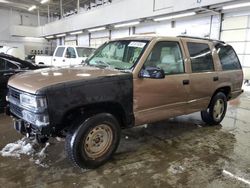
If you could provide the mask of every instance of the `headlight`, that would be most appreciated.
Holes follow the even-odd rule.
[[[42,114],[35,114],[31,112],[24,110],[22,112],[23,119],[28,122],[39,127],[45,126],[49,124],[49,119],[48,115]]]
[[[20,105],[27,108],[37,111],[41,110],[46,108],[47,106],[46,98],[45,97],[35,96],[24,94],[20,94]]]

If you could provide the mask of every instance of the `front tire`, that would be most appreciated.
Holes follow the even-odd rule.
[[[65,144],[66,151],[69,159],[77,166],[81,168],[95,168],[103,164],[110,159],[112,155],[116,150],[119,144],[120,138],[120,127],[118,122],[114,116],[110,114],[106,113],[100,113],[90,117],[85,120],[81,120],[73,124],[73,128],[67,133]]]
[[[227,108],[227,99],[224,93],[220,92],[216,93],[218,94],[215,94],[211,101],[209,106],[207,110],[201,111],[201,117],[204,122],[210,125],[216,125],[220,124],[220,123],[224,118]]]

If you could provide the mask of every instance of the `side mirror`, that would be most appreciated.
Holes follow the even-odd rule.
[[[141,78],[148,78],[157,79],[161,79],[165,78],[165,74],[163,70],[157,67],[148,67],[144,68],[140,71],[139,76]]]

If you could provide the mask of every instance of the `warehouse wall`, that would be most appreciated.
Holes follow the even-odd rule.
[[[218,15],[215,16],[208,15],[195,17],[190,18],[180,19],[174,22],[169,21],[159,22],[151,22],[140,24],[134,27],[115,29],[96,32],[90,33],[90,34],[86,32],[82,34],[78,35],[74,37],[70,36],[63,37],[64,43],[68,41],[75,40],[78,45],[84,46],[88,46],[97,47],[106,41],[110,39],[120,38],[135,35],[155,34],[162,35],[174,36],[179,35],[186,35],[202,37],[206,37],[215,39],[219,39],[220,33],[220,16]]]
[[[19,11],[13,11],[9,9],[6,9],[0,8],[0,26],[1,24],[0,31],[0,46],[9,46],[21,48],[24,52],[25,54],[29,54],[32,49],[35,50],[41,50],[45,51],[47,49],[48,51],[51,47],[51,43],[50,43],[42,38],[24,37],[11,36],[11,30],[12,26],[29,26],[28,31],[30,27],[36,29],[37,24],[38,20],[36,15],[18,12]],[[40,23],[44,25],[46,23],[47,19],[46,17],[40,17]]]
[[[186,1],[180,0],[136,0],[117,0],[112,3],[92,10],[59,20],[45,25],[43,31],[43,35],[49,35],[67,32],[95,27],[122,22],[144,18],[145,18],[182,11],[188,10],[217,3],[228,2],[232,0],[190,0]]]

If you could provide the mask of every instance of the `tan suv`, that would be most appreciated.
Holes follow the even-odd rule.
[[[237,97],[242,93],[243,74],[239,60],[233,48],[221,41],[187,37],[146,37],[133,37],[109,41],[101,46],[82,66],[65,68],[54,68],[39,70],[18,75],[11,78],[8,84],[9,90],[8,96],[9,104],[9,114],[15,118],[14,125],[19,132],[34,137],[40,142],[45,142],[50,136],[66,136],[65,146],[69,158],[76,166],[92,168],[99,166],[107,161],[115,151],[119,143],[121,128],[125,128],[158,121],[180,115],[201,111],[201,117],[207,123],[212,125],[219,124],[224,118],[227,107],[227,101]]]

